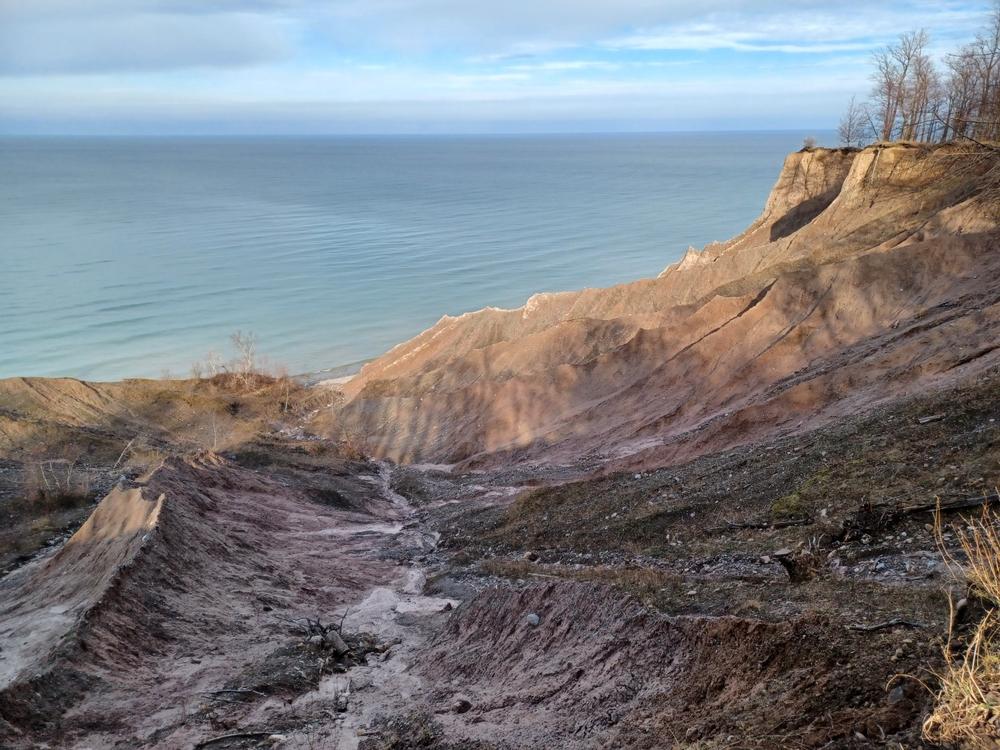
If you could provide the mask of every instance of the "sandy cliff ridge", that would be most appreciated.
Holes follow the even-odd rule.
[[[519,310],[488,309],[442,320],[428,330],[369,364],[346,387],[346,403],[331,417],[321,415],[315,426],[363,435],[376,454],[393,460],[491,465],[512,461],[569,462],[584,456],[619,467],[660,464],[779,432],[795,431],[871,403],[986,367],[1000,356],[1000,255],[997,251],[996,213],[985,188],[995,179],[996,158],[972,157],[961,145],[932,148],[882,144],[859,151],[815,149],[789,155],[761,216],[740,236],[689,254],[655,278],[608,288],[534,296]]]

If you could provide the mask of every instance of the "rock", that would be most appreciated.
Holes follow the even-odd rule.
[[[524,553],[523,558],[524,559],[531,562],[536,562],[539,560],[539,556],[537,552],[530,550]]]
[[[280,745],[284,744],[287,740],[286,736],[282,734],[270,734],[266,739],[267,742],[272,745]]]
[[[310,644],[321,648],[324,644],[324,640],[323,636],[319,635],[313,635],[307,640]]]
[[[888,698],[889,704],[894,705],[904,701],[906,697],[904,689],[902,685],[898,685],[890,691]]]
[[[775,551],[772,553],[774,557],[781,557],[790,556],[793,552],[790,548],[785,547]]]
[[[453,610],[453,606],[451,602],[446,602],[444,606],[442,607],[441,611],[443,612],[447,612]]]
[[[532,626],[538,626],[540,623],[540,616],[534,613],[529,613],[526,618],[527,623]]]
[[[345,654],[352,649],[344,642],[344,639],[340,637],[340,633],[332,629],[330,632],[326,634],[326,645],[338,656]]]
[[[452,704],[451,707],[452,712],[458,714],[462,714],[467,712],[471,709],[472,705],[471,701],[464,697],[457,697]]]
[[[337,695],[336,706],[336,710],[339,712],[346,712],[348,707],[349,697],[347,693],[341,693]]]

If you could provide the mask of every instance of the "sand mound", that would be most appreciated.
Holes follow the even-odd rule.
[[[141,489],[119,489],[114,490],[104,499],[86,522],[54,556],[19,570],[0,582],[4,603],[0,611],[3,628],[0,634],[6,644],[0,659],[0,689],[9,685],[25,672],[36,670],[51,657],[52,651],[103,598],[130,566],[154,533],[164,498],[146,499]]]
[[[168,459],[144,487],[116,488],[105,497],[81,528],[53,555],[21,568],[0,582],[4,604],[0,612],[0,636],[5,644],[0,660],[0,716],[15,724],[27,719],[37,721],[78,699],[79,689],[93,684],[106,669],[135,666],[170,640],[164,622],[177,614],[170,606],[168,592],[180,573],[190,574],[205,551],[221,541],[220,531],[198,521],[214,503],[207,489],[224,480],[226,471],[212,455],[190,460]]]

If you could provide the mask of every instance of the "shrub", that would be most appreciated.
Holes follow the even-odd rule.
[[[342,437],[340,442],[341,454],[345,459],[359,461],[365,461],[369,460],[372,453],[370,443],[366,435],[360,432],[355,431],[345,433]]]
[[[953,627],[945,649],[946,666],[939,676],[941,683],[933,712],[923,725],[924,737],[933,742],[976,749],[997,748],[1000,734],[1000,621],[996,609],[1000,604],[1000,517],[986,506],[980,518],[956,533],[967,561],[960,565],[944,547],[939,513],[936,525],[939,545],[946,560],[953,568],[961,570],[974,595],[990,608],[960,648],[956,648]],[[955,620],[953,608],[952,625]]]
[[[798,492],[793,492],[778,499],[773,502],[770,509],[773,516],[783,519],[796,518],[807,515],[807,507],[801,496]]]
[[[63,509],[77,506],[89,500],[91,489],[91,478],[89,472],[78,467],[75,462],[64,459],[48,459],[27,464],[24,469],[24,500],[29,505],[49,509]]]
[[[35,519],[31,523],[29,528],[32,533],[46,533],[52,530],[53,526],[52,517],[46,514]]]

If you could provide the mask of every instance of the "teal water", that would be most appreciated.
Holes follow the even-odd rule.
[[[226,353],[229,334],[238,329],[257,333],[260,351],[292,372],[315,371],[360,362],[427,328],[444,314],[457,314],[489,305],[520,306],[532,293],[606,285],[655,275],[693,246],[735,235],[758,214],[786,154],[801,145],[801,132],[574,136],[299,138],[0,138],[0,375],[62,375],[101,380],[135,376],[183,375],[210,350]]]

